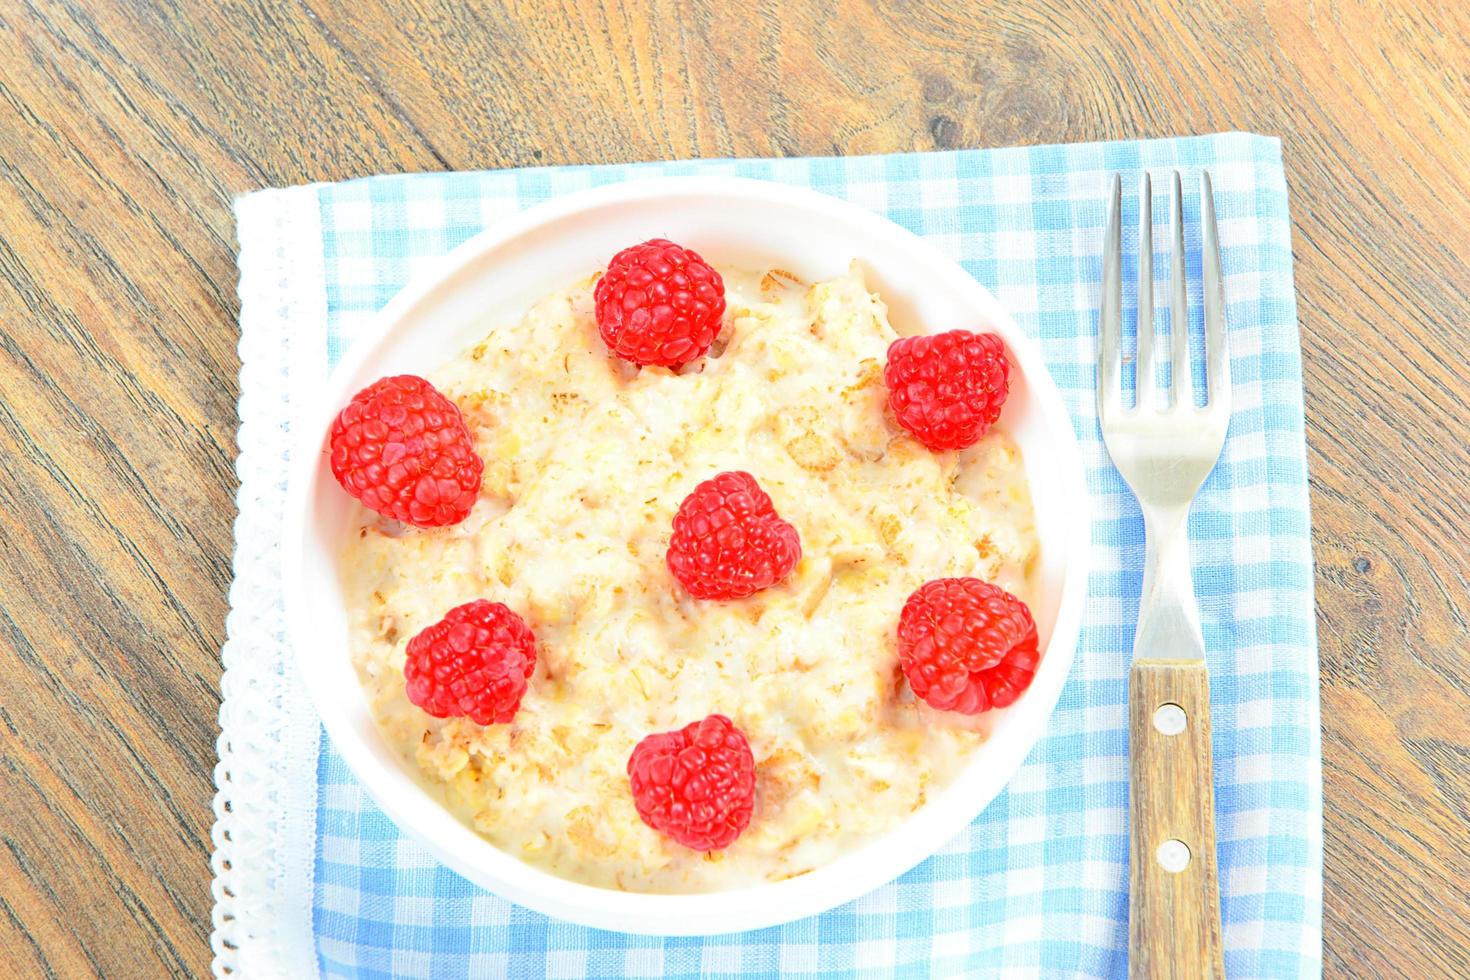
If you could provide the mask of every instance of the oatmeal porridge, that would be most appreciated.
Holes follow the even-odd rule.
[[[961,452],[931,452],[885,417],[884,357],[895,334],[883,303],[857,271],[810,286],[778,271],[755,276],[724,270],[727,307],[720,336],[707,356],[677,370],[629,365],[609,357],[593,317],[593,278],[548,297],[428,377],[461,410],[485,468],[479,496],[467,518],[453,526],[420,530],[362,511],[341,564],[355,665],[380,728],[452,809],[504,852],[563,877],[598,886],[653,892],[712,891],[788,878],[821,866],[899,824],[954,778],[984,738],[988,717],[936,711],[915,700],[900,672],[894,624],[906,598],[926,581],[947,576],[984,578],[1029,603],[1036,536],[1022,461],[1010,438],[995,429]],[[715,713],[728,715],[748,738],[756,766],[756,807],[748,828],[725,850],[706,853],[682,847],[641,821],[628,788],[628,756],[644,734],[670,731]],[[672,516],[696,484],[727,470],[749,471],[800,535],[802,557],[782,583],[735,602],[697,601],[677,585],[665,563]],[[506,604],[536,635],[537,666],[512,722],[483,726],[465,718],[432,718],[406,697],[403,666],[407,641],[455,606],[481,597]]]

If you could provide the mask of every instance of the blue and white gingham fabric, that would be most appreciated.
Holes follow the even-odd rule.
[[[380,177],[317,188],[325,263],[329,362],[418,269],[508,214],[566,192],[651,175],[727,173],[805,186],[873,210],[928,238],[995,293],[1038,344],[1074,416],[1093,498],[1095,564],[1080,651],[1049,730],[1007,788],[964,834],[901,879],[830,913],[758,932],[710,938],[649,938],[586,929],[527,911],[465,882],[400,834],[359,788],[324,736],[320,748],[313,928],[323,975],[371,977],[535,977],[994,976],[1120,976],[1126,974],[1128,857],[1125,683],[1140,588],[1143,532],[1139,510],[1102,448],[1094,407],[1094,356],[1107,179],[1116,170],[1132,190],[1142,168],[1212,169],[1216,190],[1232,345],[1235,411],[1223,457],[1196,502],[1189,524],[1212,683],[1219,856],[1228,974],[1233,977],[1314,975],[1320,971],[1321,849],[1319,710],[1300,361],[1286,187],[1278,140],[1241,133],[1169,140],[849,158],[717,161]],[[1198,201],[1186,204],[1188,261],[1198,270]],[[1124,202],[1125,254],[1134,254],[1137,199]],[[1126,315],[1134,308],[1133,266],[1124,269]],[[1190,329],[1200,332],[1197,282]],[[1154,214],[1167,222],[1168,200],[1161,193]],[[1168,263],[1155,262],[1161,290]]]

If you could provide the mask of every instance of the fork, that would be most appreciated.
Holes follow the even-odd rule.
[[[1137,376],[1135,408],[1123,406],[1121,370],[1121,177],[1114,174],[1104,252],[1097,381],[1098,409],[1103,437],[1112,460],[1138,499],[1145,524],[1146,554],[1129,689],[1130,767],[1130,977],[1223,977],[1223,945],[1218,893],[1208,680],[1198,605],[1192,582],[1187,526],[1190,504],[1221,453],[1231,413],[1231,386],[1218,237],[1210,176],[1201,173],[1201,225],[1207,395],[1203,408],[1194,405],[1188,340],[1182,185],[1178,171],[1173,172],[1169,350],[1173,393],[1167,405],[1155,384],[1156,357],[1153,326],[1152,186],[1147,172],[1141,179],[1138,271]]]

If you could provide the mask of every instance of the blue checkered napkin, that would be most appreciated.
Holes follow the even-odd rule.
[[[322,340],[331,363],[418,268],[506,216],[556,195],[637,176],[688,174],[741,175],[809,187],[871,209],[926,237],[993,291],[1038,344],[1075,418],[1093,496],[1095,564],[1081,648],[1048,734],[1004,791],[964,834],[899,880],[827,914],[761,932],[710,938],[649,938],[590,930],[546,918],[471,886],[402,836],[364,794],[324,737],[320,745],[313,926],[321,971],[331,976],[696,977],[899,975],[1120,976],[1126,969],[1127,870],[1125,681],[1140,588],[1143,532],[1137,505],[1111,465],[1099,436],[1092,390],[1107,175],[1122,170],[1125,189],[1135,187],[1141,168],[1211,168],[1216,189],[1233,359],[1235,412],[1225,452],[1194,507],[1190,530],[1212,680],[1219,846],[1227,970],[1232,977],[1313,975],[1320,971],[1321,817],[1317,674],[1300,366],[1286,188],[1278,141],[1245,133],[1183,139],[838,159],[716,161],[374,178],[318,188],[328,330]],[[1187,246],[1198,268],[1198,204],[1187,203]],[[1124,268],[1125,306],[1133,307],[1133,269]],[[1124,226],[1130,236],[1138,202],[1127,201]]]

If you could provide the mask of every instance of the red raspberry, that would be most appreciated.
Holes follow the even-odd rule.
[[[481,599],[451,609],[443,619],[420,632],[409,641],[404,669],[408,699],[433,717],[467,717],[481,725],[510,722],[517,711],[536,663],[535,637],[522,619],[504,605]]]
[[[724,472],[702,483],[684,500],[673,519],[673,530],[666,558],[670,571],[691,595],[699,599],[736,599],[745,597],[785,579],[802,555],[797,529],[776,514],[771,500],[748,472]]]
[[[481,485],[483,462],[473,448],[471,436],[457,406],[421,377],[409,375],[384,378],[359,392],[333,423],[330,438],[332,472],[344,489],[367,507],[387,517],[422,527],[452,525],[464,519],[473,507]]]
[[[1031,684],[1039,658],[1037,629],[1027,606],[1005,590],[973,577],[931,580],[911,595],[903,609],[898,624],[899,660],[914,693],[935,708],[973,714],[1009,705]]]
[[[889,403],[899,423],[929,449],[937,451],[962,449],[975,444],[998,418],[1008,392],[1008,363],[1000,336],[956,330],[940,334],[902,338],[890,344],[884,374]]]
[[[708,852],[728,847],[749,824],[754,808],[755,762],[746,736],[726,716],[715,714],[676,731],[648,735],[634,749],[626,766],[636,809],[645,823],[691,849]]]
[[[678,366],[703,356],[719,332],[725,306],[724,286],[720,275],[696,253],[664,239],[654,239],[616,253],[595,288],[596,319],[602,339],[614,356],[642,365]]]

